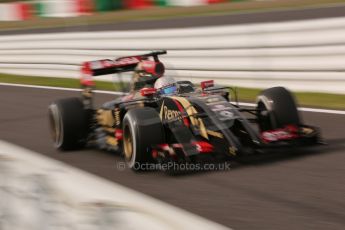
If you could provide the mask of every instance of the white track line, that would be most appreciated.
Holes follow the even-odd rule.
[[[336,114],[341,115],[345,115],[345,111],[339,110],[333,110],[323,109],[311,108],[299,107],[298,110],[301,111],[308,112],[319,113]],[[240,102],[239,105],[243,106],[254,107],[257,105],[253,103],[246,103]]]
[[[31,85],[21,84],[4,83],[0,83],[0,86],[8,86],[21,87],[28,88],[45,89],[53,90],[70,91],[81,91],[81,89],[73,88],[56,87],[46,86]],[[94,92],[104,94],[121,95],[123,95],[127,93],[120,92],[116,92],[101,90],[94,90]]]
[[[70,88],[56,87],[44,86],[30,85],[20,84],[4,83],[0,83],[0,86],[6,86],[23,87],[28,88],[47,89],[53,90],[72,91],[81,91],[81,89]],[[320,113],[333,114],[341,115],[345,115],[345,111],[341,110],[333,110],[323,109],[311,108],[299,107],[298,110],[306,112]],[[121,92],[117,92],[101,90],[94,90],[95,93],[105,94],[118,95],[125,95],[126,93]],[[255,107],[256,105],[257,104],[251,103],[244,103],[240,102],[239,105],[244,106]]]

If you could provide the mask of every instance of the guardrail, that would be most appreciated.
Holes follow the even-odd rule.
[[[144,52],[148,50],[167,49],[169,54],[162,58],[168,69],[167,74],[176,75],[181,78],[199,81],[211,78],[223,84],[255,88],[263,88],[280,85],[284,86],[296,91],[313,91],[320,92],[345,93],[345,18],[325,19],[245,25],[194,28],[150,30],[142,31],[126,31],[44,34],[5,36],[0,37],[0,72],[31,75],[62,77],[78,77],[79,64],[84,61],[105,58],[111,58]]]

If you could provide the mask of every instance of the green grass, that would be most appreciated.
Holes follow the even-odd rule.
[[[345,110],[345,95],[332,94],[320,93],[298,92],[294,92],[295,95],[300,106],[314,107],[321,108],[336,109]],[[80,88],[79,79],[57,78],[44,77],[26,76],[21,76],[4,74],[0,74],[0,82],[7,83],[24,84],[46,86],[60,87],[73,88]],[[240,101],[247,102],[254,102],[256,97],[261,90],[262,89],[255,89],[243,88],[239,87],[237,90]],[[96,88],[102,90],[119,91],[121,88],[121,84],[102,81],[96,81]]]
[[[74,88],[78,88],[80,87],[80,83],[79,79],[61,78],[42,77],[32,76],[21,76],[4,74],[0,74],[0,82],[6,83],[23,84],[31,85],[48,86],[57,87]],[[121,84],[102,81],[96,81],[95,80],[97,89],[104,90],[112,90],[116,91],[121,89]]]
[[[299,106],[313,107],[317,108],[336,109],[345,110],[345,95],[339,94],[318,93],[310,92],[294,92],[294,94],[298,102]],[[254,89],[244,88],[238,87],[240,88],[237,88],[239,99],[240,101],[251,102],[255,101],[256,95],[263,89]]]
[[[24,29],[47,28],[65,27],[74,26],[81,26],[97,24],[117,23],[122,22],[129,21],[153,19],[160,19],[204,15],[227,14],[232,14],[280,10],[300,8],[323,7],[338,4],[344,4],[345,0],[282,0],[260,1],[246,0],[248,1],[228,2],[219,4],[215,4],[203,6],[185,7],[155,7],[143,10],[120,10],[108,12],[99,12],[89,16],[85,16],[65,18],[44,18],[36,17],[30,20],[24,21],[4,22],[0,22],[0,30],[13,30]]]

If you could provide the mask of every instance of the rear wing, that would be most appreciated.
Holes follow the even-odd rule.
[[[134,71],[135,68],[140,61],[148,59],[149,57],[153,57],[154,61],[158,63],[160,62],[158,56],[168,53],[166,50],[161,50],[159,51],[153,51],[149,53],[135,56],[131,56],[121,57],[114,60],[109,59],[105,59],[94,61],[85,62],[82,64],[81,71],[83,77],[99,76],[102,75],[118,73],[132,71]]]

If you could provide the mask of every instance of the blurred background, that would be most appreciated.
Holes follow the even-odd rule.
[[[345,68],[345,55],[344,0],[174,0],[47,0],[25,1],[1,1],[0,5],[0,65],[1,81],[14,82],[31,81],[28,77],[19,81],[13,76],[6,76],[5,74],[36,77],[50,77],[45,84],[54,85],[58,80],[52,78],[66,78],[78,80],[80,63],[86,61],[123,56],[160,49],[167,49],[169,54],[163,58],[169,74],[198,83],[209,78],[216,79],[218,83],[241,88],[240,100],[253,102],[260,89],[279,85],[284,86],[295,92],[301,105],[327,108],[344,109],[344,98],[345,88],[343,72]],[[107,76],[97,80],[104,81],[114,79]],[[40,78],[37,82],[42,82],[44,78]]]
[[[40,0],[34,1],[30,0],[24,1],[1,0],[0,10],[1,20],[28,20],[35,17],[69,17],[94,14],[99,12],[116,11],[126,9],[145,9],[154,7],[177,6],[193,6],[211,4],[224,2],[229,0]]]
[[[345,105],[345,0],[30,0],[24,1],[0,0],[0,229],[182,229],[221,229],[225,227],[237,229],[345,229],[344,181]],[[124,160],[118,155],[91,149],[60,154],[52,145],[47,120],[47,106],[57,98],[80,97],[79,87],[80,67],[83,62],[145,53],[156,49],[167,49],[168,54],[161,57],[170,76],[195,82],[212,79],[221,84],[238,88],[240,102],[253,103],[260,90],[274,86],[284,86],[294,92],[299,103],[304,122],[321,128],[323,136],[328,144],[310,149],[294,149],[285,154],[274,154],[259,157],[249,162],[232,162],[230,171],[199,173],[177,177],[169,177],[159,172],[135,174],[128,169],[118,167]],[[112,76],[101,76],[96,81],[96,89],[119,91],[119,84],[109,83],[120,79]],[[96,95],[96,105],[117,98],[120,92],[103,93]],[[130,75],[123,75],[123,80],[129,80]],[[159,199],[153,201],[145,195]],[[64,87],[57,90],[49,87]]]

